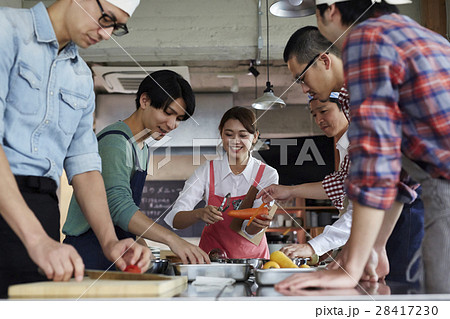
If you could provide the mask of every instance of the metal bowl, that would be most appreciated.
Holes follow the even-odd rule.
[[[246,259],[229,259],[228,258],[227,263],[249,264],[250,265],[252,269],[258,269],[262,268],[263,264],[268,261],[269,261],[269,259],[259,258],[250,258]]]
[[[189,281],[195,280],[197,276],[215,277],[226,278],[232,278],[238,281],[246,281],[250,274],[250,265],[241,263],[232,265],[221,263],[217,263],[215,262],[210,264],[184,264],[178,263],[173,265],[175,270],[175,275],[187,276]]]

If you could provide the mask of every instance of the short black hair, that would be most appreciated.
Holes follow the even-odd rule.
[[[341,103],[338,98],[329,98],[329,101],[333,103],[337,104],[338,107],[340,111],[343,111],[343,107]]]
[[[331,98],[331,97],[327,100],[329,101],[336,104],[341,112],[342,110],[343,112],[343,106],[339,100],[338,98]],[[308,103],[309,106],[310,104],[312,100],[311,99]]]
[[[283,55],[284,61],[287,63],[292,57],[296,57],[298,63],[303,64],[307,63],[320,53],[329,52],[339,57],[341,53],[337,47],[332,45],[332,43],[325,38],[319,31],[317,27],[313,26],[307,26],[297,30],[292,34],[285,47]]]
[[[157,109],[166,108],[175,100],[179,98],[183,99],[186,105],[185,114],[182,121],[186,121],[189,117],[193,115],[195,108],[195,97],[192,89],[190,85],[182,76],[175,72],[170,70],[159,70],[161,71],[156,71],[147,76],[140,84],[136,97],[136,108],[139,109],[140,105],[140,98],[143,93],[147,94],[151,102],[151,106]]]
[[[399,13],[398,9],[395,5],[391,5],[382,0],[382,2],[373,4],[371,0],[350,0],[348,1],[335,3],[341,14],[341,21],[344,26],[349,26],[353,23],[359,18],[358,22],[356,23],[360,23],[368,19],[386,14],[395,13]],[[321,4],[316,6],[319,11],[321,16],[322,18],[325,12],[329,6],[327,4]],[[362,14],[370,7],[370,8],[363,16]]]

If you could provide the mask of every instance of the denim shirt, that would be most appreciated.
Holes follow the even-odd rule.
[[[93,170],[101,171],[101,161],[93,128],[93,116],[95,101],[91,71],[79,55],[77,46],[71,42],[58,54],[58,42],[45,6],[41,2],[31,9],[22,9],[0,8],[0,141],[8,159],[13,174],[51,177],[58,184],[64,167],[70,184],[74,175]]]

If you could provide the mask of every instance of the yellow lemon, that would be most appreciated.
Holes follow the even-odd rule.
[[[262,269],[280,268],[280,265],[274,261],[269,261],[265,263]]]
[[[298,267],[300,268],[310,268],[310,266],[306,264],[303,264]]]
[[[293,261],[282,252],[280,251],[274,251],[270,256],[270,260],[277,262],[280,266],[282,268],[298,268],[298,266],[293,263]]]

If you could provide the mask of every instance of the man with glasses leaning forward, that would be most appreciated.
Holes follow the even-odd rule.
[[[343,288],[355,286],[363,273],[365,263],[378,236],[393,227],[398,216],[385,212],[392,204],[397,193],[396,187],[402,167],[422,185],[422,198],[425,209],[425,234],[422,246],[426,292],[439,293],[450,292],[450,277],[447,272],[450,259],[450,125],[450,53],[448,41],[443,37],[421,26],[410,18],[398,14],[398,8],[392,4],[411,2],[400,0],[316,0],[316,16],[319,29],[326,38],[342,48],[345,74],[351,97],[351,122],[348,133],[350,143],[349,156],[352,163],[346,183],[346,190],[354,209],[351,234],[340,264],[342,268],[291,277],[276,286],[280,291],[295,291],[309,287]]]
[[[348,155],[349,142],[347,136],[347,131],[349,123],[349,96],[344,86],[344,71],[339,49],[321,35],[317,27],[307,26],[295,31],[287,42],[284,52],[284,59],[296,82],[300,84],[304,93],[310,95],[310,110],[317,124],[327,136],[336,138],[336,147],[340,154],[339,170],[328,175],[322,181],[291,186],[272,185],[260,191],[257,197],[263,197],[263,201],[278,200],[286,200],[297,197],[319,199],[330,199],[335,207],[340,210],[340,218],[332,226],[327,226],[322,234],[304,244],[287,245],[280,250],[290,257],[309,257],[315,254],[321,256],[330,250],[343,246],[347,242],[350,232],[352,217],[352,208],[344,190],[344,182],[347,176],[350,163]],[[386,253],[386,244],[388,237],[384,236],[379,238],[373,252],[373,259],[377,258],[379,263],[367,268],[364,279],[374,281],[385,277],[389,272],[389,265]],[[412,238],[411,244],[408,239],[406,247],[412,251],[412,255],[417,248],[416,241],[422,239],[422,233],[411,235],[409,207],[405,211],[404,217],[406,221],[396,229],[396,237]],[[401,210],[404,203],[412,203],[417,197],[417,193],[406,184],[411,182],[403,179],[399,186],[399,192],[392,210]],[[390,254],[394,256],[394,268],[400,273],[405,268],[412,256]],[[421,224],[421,216],[414,216],[416,223]],[[395,264],[397,260],[401,260],[401,266]]]
[[[100,242],[106,256],[122,270],[129,264],[137,264],[143,271],[148,268],[150,255],[149,250],[129,239],[118,242],[108,209],[104,184],[100,173],[101,163],[93,130],[93,112],[95,106],[92,75],[90,70],[79,54],[77,46],[86,48],[103,40],[108,40],[112,34],[119,36],[128,33],[126,22],[139,4],[139,0],[58,0],[46,9],[42,2],[30,9],[0,8],[0,41],[2,45],[0,59],[0,128],[0,297],[6,298],[8,286],[18,283],[44,280],[67,281],[74,275],[77,280],[81,280],[84,273],[83,261],[73,247],[60,243],[60,216],[56,191],[64,168],[75,195]],[[45,276],[39,274],[41,269]]]

